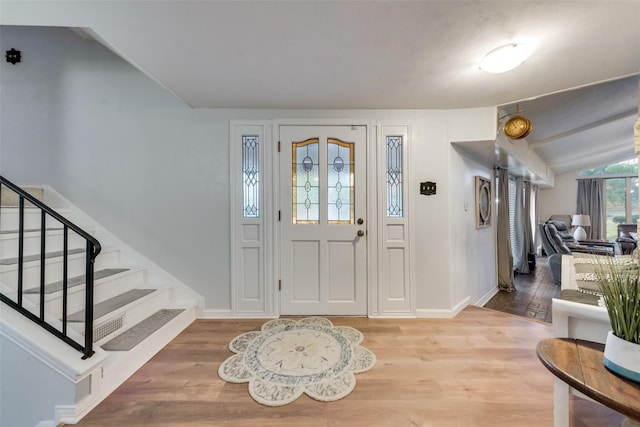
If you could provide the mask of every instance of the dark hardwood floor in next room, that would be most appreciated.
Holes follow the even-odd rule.
[[[552,314],[551,299],[560,296],[560,287],[553,282],[546,257],[536,257],[536,267],[531,274],[514,274],[516,292],[507,292],[501,291],[485,304],[484,307],[508,313],[549,323],[552,323]]]

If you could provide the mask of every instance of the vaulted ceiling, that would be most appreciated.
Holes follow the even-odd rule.
[[[527,142],[555,173],[599,164],[613,158],[633,155],[632,126],[638,111],[638,73],[640,69],[640,1],[536,1],[524,2],[486,1],[286,1],[266,0],[244,1],[152,1],[48,0],[44,1],[4,0],[0,3],[0,24],[80,27],[194,108],[411,109],[444,109],[497,106],[505,113],[513,113],[516,103],[535,126]],[[533,56],[517,69],[503,74],[490,74],[479,70],[477,65],[482,56],[495,47],[515,41],[530,43],[534,48]]]
[[[632,76],[553,94],[500,107],[499,111],[506,113],[514,113],[518,108],[533,124],[533,130],[526,138],[527,146],[536,153],[555,174],[581,169],[586,169],[628,159],[634,156],[633,135],[633,124],[638,117],[639,75]]]

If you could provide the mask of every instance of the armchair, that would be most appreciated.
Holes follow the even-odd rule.
[[[625,255],[631,254],[637,247],[637,224],[618,224],[618,236],[616,240],[620,247],[622,254]]]
[[[570,231],[568,226],[566,222],[561,220],[557,220],[552,219],[547,221],[547,224],[552,224],[555,228],[562,241],[567,245],[569,249],[570,249],[578,243],[575,240],[574,236]]]
[[[538,233],[544,251],[547,255],[548,263],[553,281],[557,285],[561,285],[561,273],[562,253],[557,252],[555,248],[552,245],[547,234],[546,227],[546,223],[538,223]]]
[[[605,248],[593,247],[577,244],[574,238],[568,230],[567,224],[561,221],[553,220],[542,224],[538,224],[540,237],[543,248],[548,258],[548,262],[553,280],[557,285],[561,284],[562,255],[566,254],[569,255],[573,252],[583,252],[604,255],[612,255],[614,253]]]

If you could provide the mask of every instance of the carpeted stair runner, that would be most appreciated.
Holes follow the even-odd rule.
[[[111,340],[105,344],[101,346],[104,350],[111,351],[126,351],[130,350],[145,339],[170,321],[185,310],[181,309],[162,309]]]
[[[114,269],[105,269],[94,272],[94,281],[127,271],[129,269],[123,268],[116,268]],[[69,278],[68,277],[67,284],[68,289],[85,284],[85,274]],[[63,281],[61,280],[45,285],[45,294],[49,294],[63,290]],[[40,293],[40,287],[35,288],[31,288],[24,291],[25,294],[35,294]]]
[[[18,258],[16,257],[10,258],[0,259],[0,265],[12,265],[18,263]],[[23,262],[27,262],[40,260],[40,254],[35,254],[33,255],[27,255],[23,257]],[[63,256],[64,251],[56,251],[44,254],[46,259],[51,258],[59,257]],[[84,253],[86,250],[83,248],[78,248],[74,249],[67,250],[69,256],[70,255],[80,253]]]
[[[132,289],[128,291],[94,305],[93,319],[97,319],[124,306],[145,296],[157,290],[155,289]],[[72,314],[67,317],[67,321],[72,322],[83,322],[85,319],[85,309]]]

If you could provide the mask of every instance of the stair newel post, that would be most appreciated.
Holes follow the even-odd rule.
[[[86,253],[86,290],[85,313],[85,346],[83,359],[90,357],[94,354],[93,347],[93,318],[94,308],[93,304],[94,266],[95,261],[94,246],[90,240],[87,240]]]

